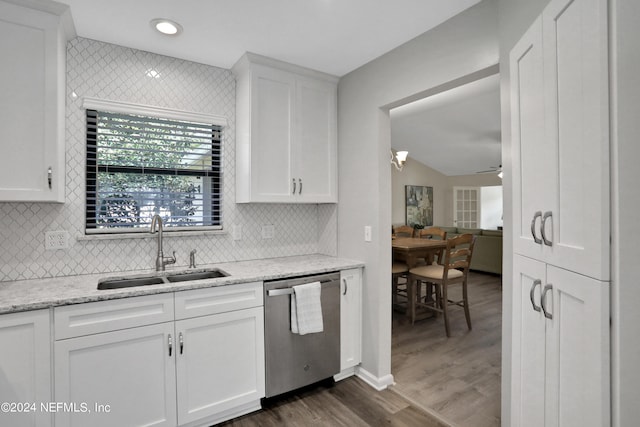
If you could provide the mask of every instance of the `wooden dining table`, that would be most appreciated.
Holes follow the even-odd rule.
[[[447,242],[446,240],[427,239],[407,237],[392,238],[392,252],[394,261],[404,261],[410,269],[416,266],[420,259],[431,259],[433,255],[446,248]]]

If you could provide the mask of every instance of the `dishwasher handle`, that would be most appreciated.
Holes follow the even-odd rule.
[[[293,289],[291,288],[283,288],[279,289],[275,289],[269,290],[267,292],[267,296],[275,296],[288,295],[293,293]]]
[[[270,289],[266,291],[267,296],[276,296],[289,295],[293,294],[293,287],[286,287],[282,288]],[[320,285],[325,284],[333,282],[333,280],[326,280],[319,282],[322,284]]]

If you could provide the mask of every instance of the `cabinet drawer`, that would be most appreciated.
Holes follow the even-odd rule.
[[[170,321],[174,321],[173,293],[162,294],[97,302],[77,305],[58,307],[54,309],[55,340],[98,333]]]
[[[175,312],[176,320],[201,316],[231,311],[263,305],[263,286],[262,282],[251,282],[249,283],[237,284],[203,289],[199,289],[179,292],[175,292]]]

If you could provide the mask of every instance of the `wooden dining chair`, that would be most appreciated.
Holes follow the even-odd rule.
[[[447,232],[439,227],[430,227],[418,231],[417,236],[415,237],[421,238],[443,240],[447,240]],[[438,263],[442,264],[443,258],[444,249],[436,253]],[[428,264],[431,264],[434,260],[430,258]]]
[[[398,296],[403,296],[407,302],[408,307],[408,274],[409,270],[408,265],[402,262],[392,262],[392,303],[394,307],[397,307],[399,304]],[[404,283],[400,283],[400,278],[404,278]]]
[[[431,283],[436,287],[435,298],[430,298],[429,294],[423,299],[412,298],[409,305],[412,324],[415,322],[417,306],[443,314],[447,338],[450,334],[448,308],[451,304],[463,307],[468,328],[472,330],[469,308],[467,286],[468,274],[475,243],[476,236],[471,234],[464,234],[459,236],[448,239],[442,264],[434,264],[412,268],[409,272],[409,285],[413,287],[413,295],[416,295],[415,288],[420,281]],[[462,300],[451,300],[448,291],[449,285],[462,283]]]
[[[393,228],[393,235],[396,237],[414,237],[414,233],[415,231],[413,227],[405,225],[394,227]]]

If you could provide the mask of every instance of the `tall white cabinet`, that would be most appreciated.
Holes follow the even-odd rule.
[[[512,136],[514,247],[512,381],[512,426],[605,426],[610,424],[609,369],[609,311],[610,249],[609,138],[607,24],[607,0],[552,0],[510,53]]]
[[[236,202],[315,203],[337,203],[337,77],[249,53],[247,53],[232,67],[237,80],[236,91]]]
[[[64,149],[65,127],[65,74],[66,40],[74,34],[73,28],[67,7],[53,2],[44,3],[32,2],[0,1],[0,56],[2,60],[0,75],[0,141],[0,201],[15,201],[64,202],[65,192],[65,154]]]

